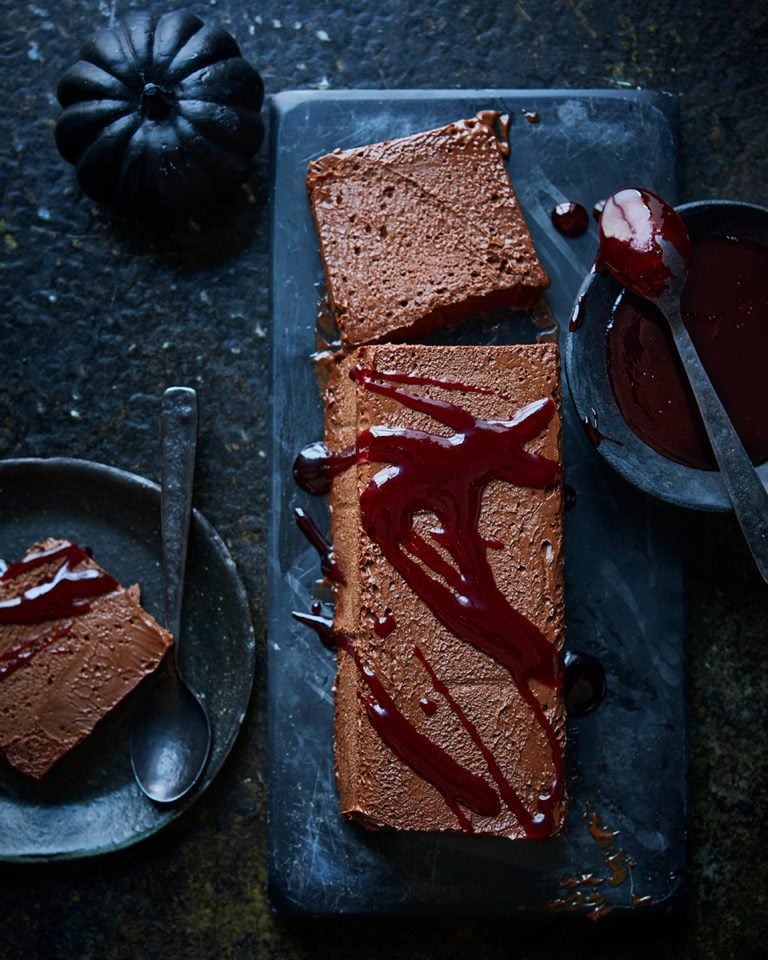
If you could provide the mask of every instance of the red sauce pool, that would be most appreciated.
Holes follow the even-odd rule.
[[[720,237],[694,238],[691,270],[682,295],[682,316],[707,371],[754,464],[768,460],[768,374],[765,367],[768,354],[768,248],[748,240]],[[700,469],[716,469],[714,456],[664,318],[651,303],[624,291],[614,307],[607,337],[608,372],[614,396],[624,419],[637,436],[662,455],[684,465]]]

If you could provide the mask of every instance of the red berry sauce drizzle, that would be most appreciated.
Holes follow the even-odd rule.
[[[301,508],[296,508],[295,515],[298,527],[310,543],[317,551],[320,557],[322,574],[329,580],[342,585],[347,584],[344,576],[337,563],[332,545],[319,529],[312,517]]]
[[[72,629],[72,620],[65,622],[54,630],[48,633],[33,636],[17,644],[0,654],[0,682],[18,669],[28,664],[37,654],[50,645],[67,634]]]
[[[300,622],[315,629],[324,645],[332,649],[342,649],[352,657],[369,692],[361,695],[361,701],[371,724],[385,744],[418,775],[432,784],[439,791],[454,814],[463,830],[473,832],[472,823],[461,809],[460,804],[483,816],[496,816],[500,811],[500,803],[496,792],[478,775],[458,763],[441,747],[415,728],[399,710],[376,673],[364,662],[347,636],[334,630],[330,619],[316,614],[293,613],[294,617]]]
[[[491,110],[482,110],[476,116],[477,120],[488,127],[492,130],[497,132],[497,139],[500,153],[503,159],[508,159],[511,153],[510,140],[511,117],[507,114],[502,114],[501,111]]]
[[[86,567],[77,571],[72,568],[88,558],[89,554],[77,545],[68,542],[49,549],[30,553],[21,560],[10,565],[0,577],[0,582],[10,582],[30,570],[59,560],[63,560],[49,579],[15,596],[0,600],[0,624],[31,625],[86,614],[91,608],[89,599],[112,592],[119,587],[118,582],[108,574],[94,567]],[[51,632],[30,638],[4,652],[0,657],[0,680],[4,679],[20,667],[28,664],[43,649],[70,631],[73,622],[69,621],[55,627]]]
[[[366,532],[407,583],[452,634],[502,665],[509,673],[544,734],[551,753],[554,774],[535,811],[527,811],[476,730],[419,649],[413,649],[434,686],[481,751],[499,793],[476,774],[454,761],[442,748],[420,732],[398,710],[381,681],[364,662],[348,638],[333,631],[331,621],[318,615],[294,614],[298,620],[314,628],[326,646],[338,646],[352,656],[369,691],[361,699],[373,727],[394,753],[440,792],[466,832],[473,828],[459,804],[482,816],[497,816],[501,800],[516,815],[529,839],[544,839],[554,832],[553,810],[563,795],[563,751],[550,721],[529,685],[533,679],[558,692],[564,687],[561,655],[534,624],[513,608],[496,584],[486,551],[502,544],[482,538],[478,529],[483,493],[494,479],[541,489],[562,481],[559,464],[522,448],[546,428],[556,409],[548,397],[525,406],[510,420],[482,419],[448,400],[410,392],[404,385],[418,384],[468,392],[493,393],[466,385],[425,377],[355,368],[350,376],[365,389],[394,399],[411,410],[427,414],[454,432],[448,437],[419,429],[378,426],[361,431],[354,450],[328,456],[327,466],[318,471],[318,459],[299,456],[293,471],[299,484],[316,493],[319,473],[329,478],[358,461],[386,464],[360,496],[361,521]],[[413,519],[421,511],[437,516],[437,528],[431,534],[452,562],[413,529]],[[304,484],[303,463],[312,464],[308,482]]]

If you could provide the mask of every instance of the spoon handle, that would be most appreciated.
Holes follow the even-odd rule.
[[[193,389],[185,387],[170,387],[163,394],[161,422],[161,459],[162,481],[161,512],[165,601],[165,625],[174,637],[178,662],[181,614],[195,464],[198,420],[197,395]]]
[[[676,297],[674,301],[659,304],[667,316],[676,345],[691,386],[725,485],[731,499],[736,517],[762,577],[768,583],[768,494],[707,374],[680,314],[679,301]]]

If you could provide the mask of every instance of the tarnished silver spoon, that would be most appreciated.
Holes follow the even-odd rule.
[[[211,730],[207,712],[202,702],[186,683],[181,670],[180,651],[182,642],[181,617],[196,450],[198,414],[196,392],[190,388],[174,387],[164,391],[161,424],[162,475],[161,510],[162,548],[165,603],[165,625],[174,637],[171,668],[140,706],[133,725],[130,748],[132,766],[137,782],[146,795],[158,803],[170,803],[183,797],[197,782],[206,764],[211,745]]]
[[[685,223],[671,205],[650,191],[638,188],[629,188],[616,193],[607,199],[600,218],[597,267],[608,270],[626,289],[656,304],[668,321],[673,339],[689,381],[725,486],[744,536],[763,579],[768,583],[768,494],[711,382],[681,317],[680,299],[689,270],[691,257],[691,243]]]

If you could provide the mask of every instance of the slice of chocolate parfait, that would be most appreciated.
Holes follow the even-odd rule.
[[[157,669],[174,640],[141,606],[139,585],[124,588],[80,547],[66,540],[50,539],[32,545],[21,560],[10,565],[0,577],[0,747],[13,767],[39,780],[131,692],[143,678]]]

